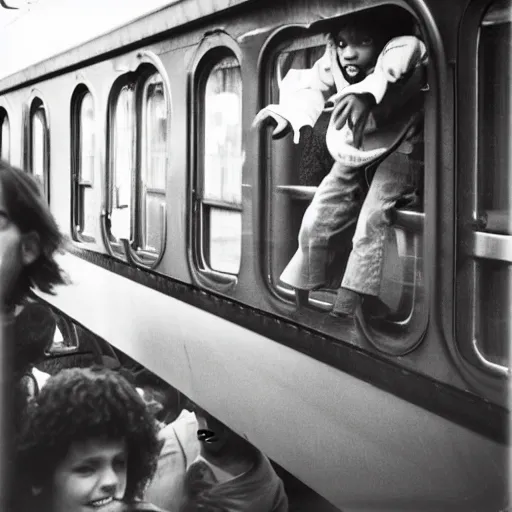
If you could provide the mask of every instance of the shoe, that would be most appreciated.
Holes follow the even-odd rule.
[[[354,317],[357,308],[361,302],[361,295],[358,293],[350,289],[341,287],[338,290],[336,299],[332,311],[329,313],[333,316],[338,317]]]

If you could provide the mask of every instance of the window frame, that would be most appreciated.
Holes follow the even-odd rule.
[[[97,239],[93,236],[84,234],[78,229],[83,220],[82,188],[89,188],[94,191],[95,176],[97,168],[98,149],[97,145],[99,140],[97,132],[97,102],[95,97],[89,84],[81,83],[74,90],[71,101],[71,115],[70,119],[71,123],[71,183],[71,232],[73,240],[82,244],[95,244]],[[81,175],[81,143],[82,139],[81,118],[81,110],[84,99],[88,93],[92,100],[94,116],[93,124],[96,137],[96,143],[94,149],[95,160],[91,180],[82,180]]]
[[[136,69],[128,72],[119,77],[112,86],[109,93],[107,111],[106,147],[107,151],[107,171],[105,177],[105,192],[104,205],[101,215],[101,229],[103,241],[109,255],[127,262],[133,266],[146,269],[155,269],[163,259],[167,244],[167,218],[168,180],[170,173],[170,157],[166,169],[164,194],[165,199],[161,208],[161,246],[159,251],[153,252],[137,247],[143,230],[142,221],[146,218],[140,211],[140,192],[142,184],[142,161],[145,148],[143,139],[146,128],[141,126],[145,116],[146,107],[143,103],[143,95],[147,81],[154,75],[158,74],[162,80],[167,110],[167,129],[166,150],[171,156],[171,141],[172,107],[170,83],[165,68],[158,57],[150,51],[141,51],[136,54]],[[133,133],[134,141],[132,149],[133,166],[131,170],[130,185],[131,210],[130,215],[130,239],[121,238],[116,241],[109,238],[113,237],[111,230],[111,215],[113,210],[114,194],[114,166],[115,154],[114,131],[118,99],[123,88],[128,85],[133,88],[133,118],[134,122]]]
[[[169,159],[171,154],[169,146],[170,141],[171,107],[169,91],[170,87],[166,82],[163,73],[152,63],[154,70],[147,66],[138,78],[135,88],[136,132],[136,137],[139,141],[136,148],[136,175],[134,183],[135,204],[138,214],[134,220],[134,241],[136,253],[141,255],[151,260],[158,252],[163,256],[166,243],[166,215],[167,181],[169,173],[169,165],[167,165],[164,180],[164,188],[151,188],[150,192],[161,194],[164,198],[163,208],[160,208],[162,236],[160,251],[155,252],[136,246],[143,246],[145,238],[146,209],[145,205],[146,197],[143,197],[144,180],[142,175],[144,166],[146,165],[147,145],[147,128],[148,109],[145,100],[145,93],[150,79],[155,75],[159,75],[162,80],[167,113],[167,127],[166,142]]]
[[[109,94],[107,112],[106,148],[107,160],[105,179],[105,193],[104,208],[102,212],[102,231],[104,243],[110,255],[123,259],[123,254],[128,262],[130,257],[126,252],[130,245],[133,231],[134,221],[134,205],[131,203],[130,222],[130,238],[127,248],[126,244],[123,245],[122,239],[117,240],[111,230],[111,218],[115,202],[114,192],[115,180],[115,136],[116,116],[118,105],[118,101],[123,88],[129,84],[135,92],[136,72],[128,72],[117,79],[112,86]],[[131,202],[133,199],[133,185],[136,163],[137,129],[135,111],[135,98],[132,106],[133,110],[134,128],[133,132],[134,142],[131,148],[133,167],[130,172],[130,194]]]
[[[480,144],[479,89],[479,66],[480,30],[487,11],[494,4],[494,0],[482,0],[471,3],[462,20],[458,41],[459,61],[457,72],[459,88],[458,93],[458,103],[463,106],[457,110],[457,145],[456,150],[458,165],[456,170],[459,184],[456,194],[458,200],[456,253],[458,263],[465,257],[472,261],[464,288],[465,304],[460,306],[461,293],[460,276],[457,272],[454,277],[454,317],[459,316],[461,312],[471,315],[471,320],[462,330],[454,319],[454,353],[459,366],[465,378],[477,389],[498,399],[506,392],[506,379],[512,372],[512,366],[507,368],[487,360],[478,349],[475,329],[476,305],[475,288],[470,283],[476,276],[475,262],[479,257],[486,261],[493,261],[493,258],[488,258],[478,250],[476,236],[485,229],[485,221],[478,203],[478,187],[480,156]],[[499,235],[489,232],[489,239]]]
[[[26,119],[26,137],[27,145],[25,155],[25,167],[30,174],[34,177],[33,163],[34,153],[33,149],[34,137],[33,129],[32,125],[33,117],[39,109],[43,109],[45,123],[43,127],[44,140],[43,143],[44,156],[43,161],[43,193],[49,205],[51,200],[50,193],[50,128],[49,111],[47,105],[39,91],[33,91],[28,104]]]
[[[0,105],[0,157],[1,159],[4,148],[3,132],[4,122],[7,121],[9,132],[9,138],[7,156],[3,161],[11,162],[12,151],[12,131],[11,127],[12,125],[10,117],[9,112],[5,106]]]
[[[242,89],[241,97],[242,117],[240,128],[243,133],[244,84],[243,57],[239,44],[226,33],[216,33],[205,36],[197,49],[189,74],[190,119],[191,123],[189,134],[190,140],[194,142],[190,146],[190,165],[189,174],[190,178],[189,203],[188,255],[189,267],[196,280],[202,285],[224,292],[232,291],[236,286],[242,270],[244,249],[243,236],[244,211],[243,190],[243,181],[245,162],[241,164],[241,188],[240,193],[241,201],[240,206],[226,201],[207,199],[203,198],[204,182],[204,96],[206,84],[211,72],[219,62],[228,57],[235,58],[240,66]],[[240,265],[236,274],[216,270],[210,267],[206,258],[204,240],[208,232],[204,212],[205,207],[240,212],[241,219]]]
[[[426,9],[400,2],[397,6],[409,12],[415,19],[429,53],[429,63],[427,67],[428,89],[424,105],[424,190],[423,213],[417,214],[412,218],[404,218],[404,226],[416,232],[423,232],[423,240],[434,240],[429,251],[423,243],[422,258],[424,313],[416,314],[411,329],[404,328],[401,322],[390,321],[385,330],[372,325],[362,309],[357,315],[359,325],[368,343],[379,352],[394,357],[403,356],[417,349],[424,342],[432,312],[429,300],[436,291],[432,285],[437,248],[436,227],[437,218],[432,206],[437,200],[438,194],[437,175],[441,154],[441,124],[438,114],[442,94],[438,84],[447,80],[437,60],[444,57],[440,35],[426,22],[431,18]],[[263,263],[263,276],[276,308],[287,314],[296,314],[299,310],[304,318],[317,319],[318,312],[328,317],[329,304],[310,297],[308,307],[304,309],[301,298],[275,283],[272,276],[271,249],[271,210],[267,208],[261,213],[264,220],[261,234],[265,256]],[[280,51],[298,37],[313,41],[323,31],[320,27],[326,23],[322,20],[308,25],[291,24],[280,27],[271,34],[265,43],[259,59],[261,98],[258,108],[262,108],[269,102],[273,70]],[[260,164],[264,172],[262,180],[265,184],[264,204],[269,206],[272,199],[271,173],[268,167],[270,132],[262,128],[260,132]],[[369,6],[361,3],[343,13],[333,10],[332,17],[326,11],[325,19],[341,18],[354,12],[379,7],[383,4]],[[329,332],[339,332],[339,325],[335,319],[325,318],[323,324]],[[297,197],[312,197],[313,192],[307,187],[298,187]],[[317,26],[320,32],[312,32]]]

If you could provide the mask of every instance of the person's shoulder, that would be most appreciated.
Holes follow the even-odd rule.
[[[187,410],[183,409],[179,416],[172,422],[162,428],[158,434],[160,439],[165,440],[177,438],[181,441],[190,437],[195,439],[198,426],[197,419],[194,413]]]
[[[174,453],[183,453],[187,464],[195,459],[199,451],[199,444],[197,438],[197,434],[198,426],[195,414],[184,409],[176,420],[162,428],[159,432],[158,437],[163,442],[160,457]]]

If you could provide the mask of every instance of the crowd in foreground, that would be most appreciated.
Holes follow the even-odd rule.
[[[9,465],[9,509],[13,512],[81,512],[95,510],[105,512],[168,511],[249,511],[260,512],[289,510],[283,484],[266,457],[247,441],[197,406],[182,410],[178,417],[168,424],[158,421],[142,390],[137,388],[123,372],[99,366],[64,369],[52,376],[36,368],[54,337],[56,325],[50,309],[38,303],[30,291],[34,286],[47,293],[66,280],[54,257],[64,241],[37,184],[29,174],[0,161],[0,302],[3,306],[3,318],[12,318],[10,338],[14,346],[9,373],[11,395],[8,433],[12,450]]]

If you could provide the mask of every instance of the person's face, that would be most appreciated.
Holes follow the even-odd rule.
[[[374,67],[378,56],[378,48],[375,40],[370,33],[361,29],[353,28],[344,28],[340,30],[335,38],[336,43],[338,60],[346,79],[351,83],[355,83],[365,78],[369,70]]]
[[[2,186],[0,182],[0,308],[4,305],[1,303],[6,300],[10,294],[21,273],[22,267],[21,249],[23,236],[16,224],[10,218],[4,198]]]
[[[118,512],[123,508],[119,500],[123,498],[126,490],[127,474],[127,456],[125,443],[121,441],[110,441],[98,439],[82,442],[77,442],[72,445],[66,456],[57,467],[53,479],[51,493],[51,512]]]

